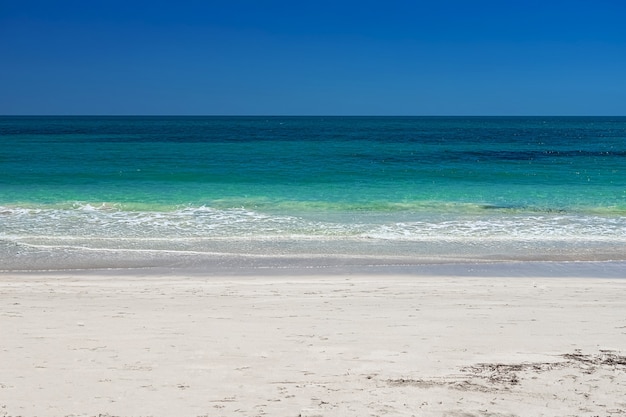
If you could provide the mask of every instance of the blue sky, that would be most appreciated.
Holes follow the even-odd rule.
[[[0,114],[245,115],[626,115],[626,2],[621,0],[565,1],[535,0],[341,1],[216,0],[196,1],[70,0],[64,1],[0,0]]]

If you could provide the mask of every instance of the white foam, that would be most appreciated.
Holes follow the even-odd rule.
[[[209,207],[184,207],[171,211],[128,211],[114,205],[76,204],[69,208],[56,208],[0,207],[0,239],[18,242],[55,241],[62,243],[70,240],[87,242],[108,242],[117,246],[140,245],[144,242],[159,242],[159,245],[192,246],[203,240],[263,240],[280,239],[303,240],[348,240],[359,239],[408,242],[451,241],[512,241],[516,240],[539,241],[594,241],[626,243],[626,218],[617,216],[545,214],[541,215],[525,215],[501,213],[464,216],[452,215],[427,217],[415,214],[416,220],[410,222],[406,213],[402,213],[402,221],[394,221],[393,214],[378,217],[367,214],[351,213],[341,216],[333,216],[333,222],[285,214],[262,213],[244,208],[220,209]]]

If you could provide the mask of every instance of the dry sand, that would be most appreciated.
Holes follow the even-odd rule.
[[[356,275],[211,276],[127,272],[114,274],[76,273],[0,274],[0,416],[309,416],[626,416],[626,280],[599,278],[499,278],[384,275]]]

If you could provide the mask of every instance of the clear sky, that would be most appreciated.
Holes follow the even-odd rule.
[[[626,0],[472,0],[290,1],[273,0],[137,1],[129,0],[0,0],[0,114],[243,115],[626,115]]]

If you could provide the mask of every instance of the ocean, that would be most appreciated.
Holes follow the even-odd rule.
[[[405,264],[467,262],[626,260],[626,117],[16,117],[0,116],[0,270],[169,266],[275,266],[287,261],[303,265],[348,264]]]

